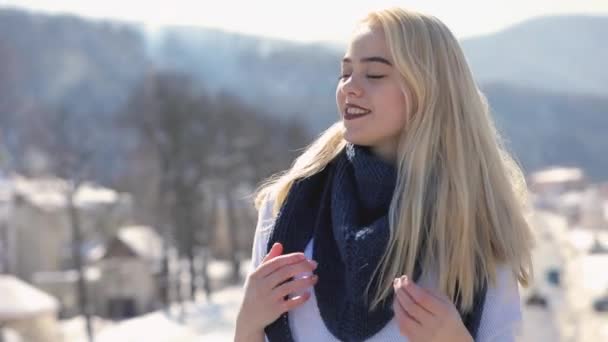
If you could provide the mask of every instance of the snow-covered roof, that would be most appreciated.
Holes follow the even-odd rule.
[[[148,259],[160,259],[162,255],[162,238],[154,229],[148,226],[126,226],[119,229],[116,238],[119,240],[132,250],[137,256]]]
[[[570,181],[579,181],[584,179],[584,175],[583,171],[579,168],[571,167],[555,167],[539,171],[532,173],[531,178],[533,182],[538,183],[558,183]]]
[[[66,207],[66,202],[65,194],[68,189],[69,184],[63,179],[47,177],[48,178],[26,178],[22,176],[16,175],[10,179],[13,193],[20,196],[28,202],[40,208],[48,210],[52,210]],[[75,198],[76,206],[80,208],[87,208],[99,205],[110,204],[116,203],[120,199],[120,195],[116,191],[90,183],[85,183],[80,186]]]
[[[41,313],[52,312],[56,312],[59,306],[58,301],[50,295],[11,275],[0,275],[0,295],[2,299],[0,301],[0,321],[21,319],[30,317]]]

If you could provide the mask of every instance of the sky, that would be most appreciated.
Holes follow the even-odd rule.
[[[444,22],[460,39],[491,33],[533,17],[560,14],[575,14],[608,15],[608,0],[412,0],[408,1],[380,0],[302,0],[298,1],[280,0],[173,0],[169,1],[97,0],[0,0],[0,6],[19,7],[56,13],[68,13],[90,18],[109,18],[144,23],[152,29],[165,25],[184,25],[217,28],[235,32],[306,42],[317,41],[341,43],[347,41],[356,21],[373,9],[394,6],[401,6],[434,15]]]

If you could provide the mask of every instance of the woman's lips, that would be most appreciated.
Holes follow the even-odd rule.
[[[372,113],[370,112],[363,114],[354,114],[344,113],[344,119],[347,120],[352,120],[360,118],[368,115]]]

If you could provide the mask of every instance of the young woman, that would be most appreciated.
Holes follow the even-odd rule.
[[[457,39],[437,18],[397,8],[371,12],[357,27],[343,59],[336,94],[340,119],[307,148],[290,169],[266,182],[255,199],[260,214],[253,246],[253,271],[247,278],[243,303],[237,318],[236,341],[331,341],[410,341],[415,342],[514,341],[521,319],[518,282],[527,287],[532,275],[530,250],[534,242],[524,215],[525,186],[521,172],[502,146],[484,98],[475,83]]]

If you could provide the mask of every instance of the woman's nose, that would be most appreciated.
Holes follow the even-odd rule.
[[[358,80],[354,76],[350,76],[347,80],[344,81],[343,86],[343,90],[344,94],[358,97],[362,95],[363,94],[363,90]]]

